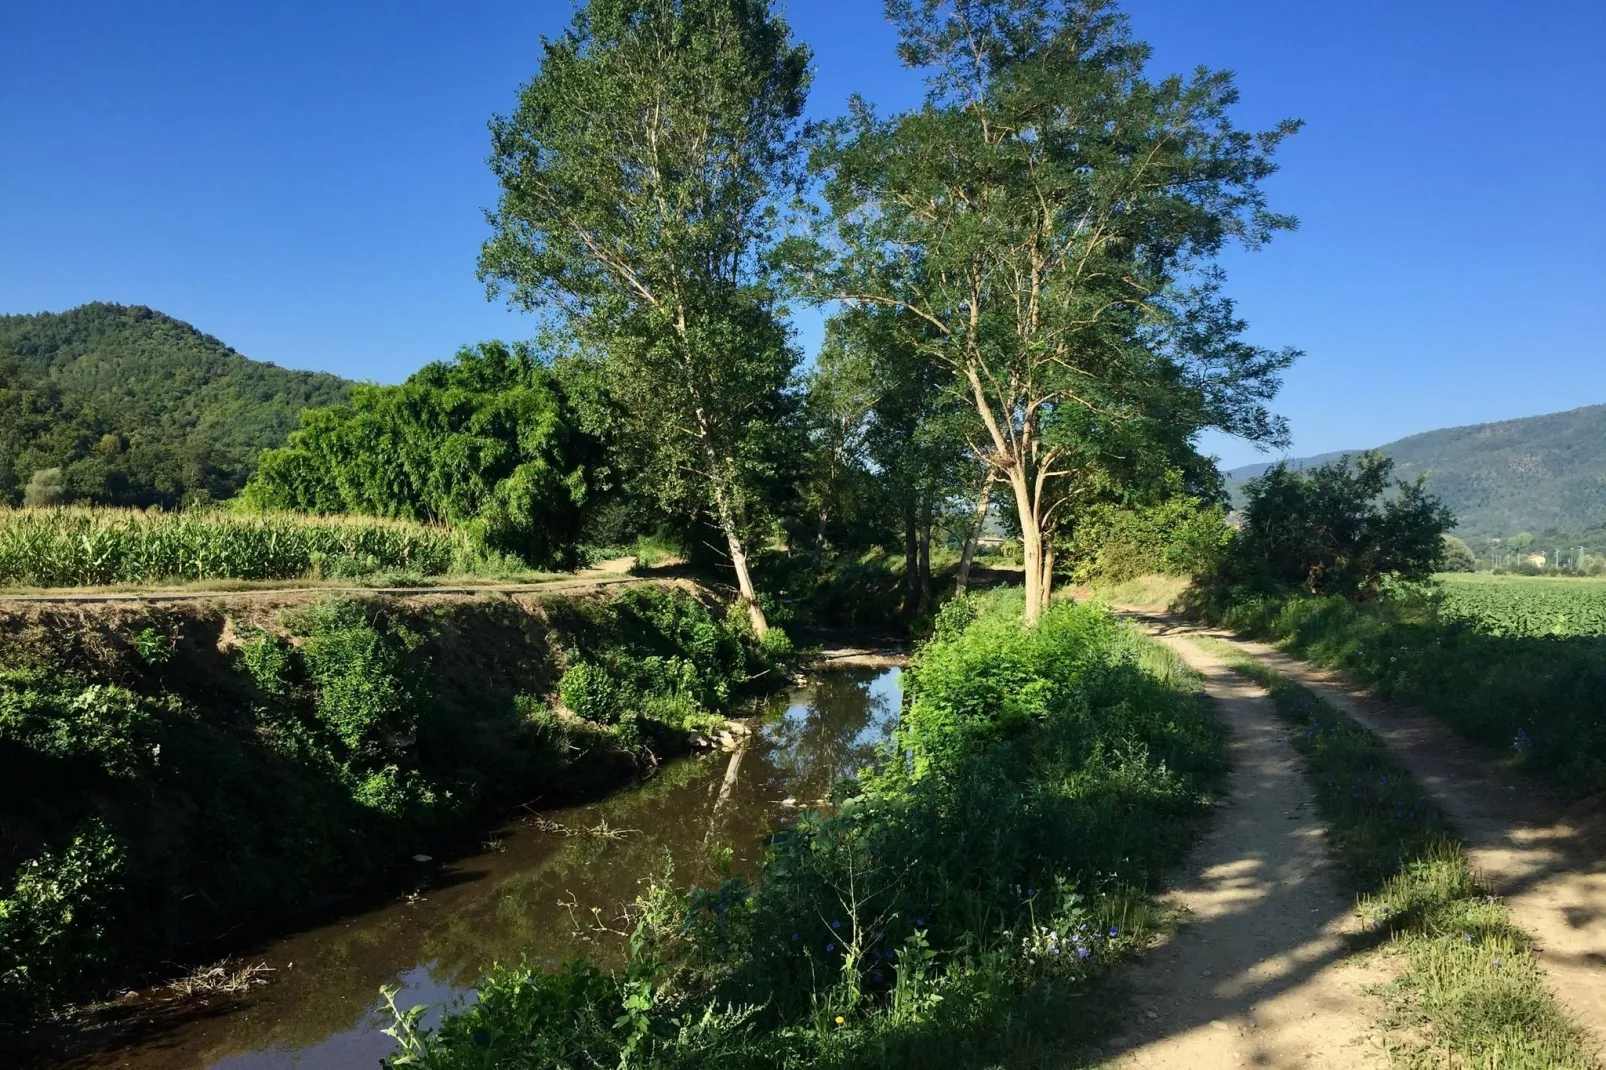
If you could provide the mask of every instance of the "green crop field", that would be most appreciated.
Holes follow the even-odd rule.
[[[284,513],[239,515],[221,511],[163,512],[117,509],[59,508],[32,510],[0,510],[0,585],[46,587],[133,584],[180,580],[279,580],[309,577],[351,577],[379,572],[405,572],[423,576],[445,574],[475,552],[466,535],[448,528],[365,517],[316,517]]]
[[[1606,580],[1562,578],[1452,574],[1439,577],[1443,586],[1442,614],[1447,619],[1469,621],[1479,630],[1493,635],[1534,637],[1588,635],[1606,635]]]

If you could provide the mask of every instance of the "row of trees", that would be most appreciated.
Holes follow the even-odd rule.
[[[869,478],[900,506],[911,555],[919,557],[937,511],[1000,488],[1023,544],[1030,620],[1045,606],[1059,544],[1084,509],[1184,484],[1203,491],[1213,477],[1194,449],[1196,434],[1209,427],[1274,445],[1286,439],[1284,424],[1265,407],[1294,354],[1248,344],[1214,261],[1229,241],[1255,248],[1295,221],[1269,211],[1262,189],[1276,148],[1299,124],[1243,132],[1228,117],[1238,94],[1228,73],[1150,79],[1148,49],[1104,0],[888,0],[902,61],[926,74],[928,93],[919,108],[886,117],[856,98],[846,118],[812,128],[802,124],[810,56],[766,0],[591,0],[560,39],[544,41],[540,71],[521,91],[515,111],[494,121],[492,166],[502,189],[479,268],[491,291],[544,316],[606,396],[617,433],[668,508],[704,510],[717,528],[756,629],[766,627],[749,562],[768,521],[758,486],[777,471],[777,433],[798,355],[783,323],[784,301],[804,299],[838,308],[806,396],[816,448],[802,473],[817,516],[816,547],[853,522]]]

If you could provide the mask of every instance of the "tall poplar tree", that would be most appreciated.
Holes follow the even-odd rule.
[[[928,73],[924,106],[886,120],[859,99],[816,156],[831,211],[818,251],[826,255],[817,282],[820,297],[901,310],[911,348],[958,376],[973,405],[978,458],[1012,494],[1026,561],[1027,621],[1035,621],[1051,592],[1055,535],[1086,487],[1098,485],[1118,449],[1142,448],[1145,426],[1166,442],[1212,427],[1272,444],[1286,437],[1284,424],[1265,407],[1294,351],[1271,352],[1247,344],[1211,262],[1230,239],[1254,248],[1295,221],[1268,211],[1260,183],[1275,170],[1270,155],[1298,123],[1255,134],[1237,130],[1227,114],[1238,97],[1230,75],[1201,69],[1190,78],[1147,78],[1148,47],[1130,37],[1125,19],[1106,0],[887,0],[903,61]]]
[[[493,122],[493,169],[503,189],[480,260],[481,278],[520,307],[543,310],[564,321],[587,346],[604,354],[604,375],[636,434],[651,444],[665,497],[701,496],[725,538],[740,592],[758,633],[767,628],[747,562],[753,539],[762,529],[758,484],[797,357],[781,319],[770,251],[782,229],[780,215],[798,179],[800,118],[808,83],[808,54],[765,0],[591,0],[560,39],[544,41],[540,71],[521,91],[516,111]]]

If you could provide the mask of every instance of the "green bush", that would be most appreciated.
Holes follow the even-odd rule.
[[[0,899],[0,996],[8,1005],[0,1020],[21,1013],[38,1012],[60,998],[76,994],[108,964],[116,947],[108,931],[126,909],[120,893],[124,856],[120,845],[100,821],[85,822],[61,850],[46,849],[20,866],[7,896]]]
[[[493,342],[462,350],[451,360],[427,365],[399,386],[354,386],[349,404],[305,410],[286,447],[265,451],[241,498],[252,507],[324,514],[354,514],[418,520],[441,518],[472,533],[480,545],[540,567],[574,565],[592,486],[596,444],[580,430],[556,377],[529,348]]]
[[[1414,482],[1392,479],[1394,462],[1375,450],[1353,459],[1347,456],[1302,473],[1281,463],[1244,485],[1242,521],[1222,566],[1222,578],[1228,583],[1303,589],[1314,594],[1335,594],[1366,601],[1376,596],[1386,580],[1424,581],[1441,567],[1447,547],[1443,537],[1456,520],[1442,502],[1425,490],[1425,475]]]
[[[1078,519],[1064,552],[1072,565],[1072,578],[1079,583],[1118,584],[1142,575],[1157,574],[1188,576],[1210,574],[1219,566],[1233,535],[1222,510],[1190,497],[1175,497],[1155,506],[1134,509],[1100,505]]]
[[[1031,632],[1021,627],[1019,597],[990,595],[947,613],[910,672],[906,718],[881,760],[825,812],[810,812],[773,837],[756,884],[738,880],[682,895],[661,886],[647,895],[625,969],[611,975],[579,961],[551,973],[527,968],[500,971],[483,983],[475,1006],[447,1016],[437,1031],[421,1030],[417,1013],[400,1014],[394,1031],[403,1044],[393,1067],[680,1066],[889,1066],[1001,1062],[1021,1045],[1060,1041],[1085,1024],[1060,1012],[1065,998],[1144,940],[1154,915],[1146,895],[1185,848],[1207,792],[1221,775],[1221,735],[1190,678],[1170,656],[1094,607],[1056,605]]]
[[[565,706],[578,716],[586,720],[601,723],[613,722],[622,711],[618,691],[607,671],[595,665],[582,662],[569,668],[560,680],[559,692]]]

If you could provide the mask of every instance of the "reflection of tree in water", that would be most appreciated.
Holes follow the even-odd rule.
[[[791,788],[818,796],[840,780],[851,777],[873,760],[877,744],[887,738],[897,721],[901,703],[900,672],[895,669],[845,669],[821,673],[804,702],[794,702],[783,717],[765,727],[765,738],[772,748],[768,759]]]

